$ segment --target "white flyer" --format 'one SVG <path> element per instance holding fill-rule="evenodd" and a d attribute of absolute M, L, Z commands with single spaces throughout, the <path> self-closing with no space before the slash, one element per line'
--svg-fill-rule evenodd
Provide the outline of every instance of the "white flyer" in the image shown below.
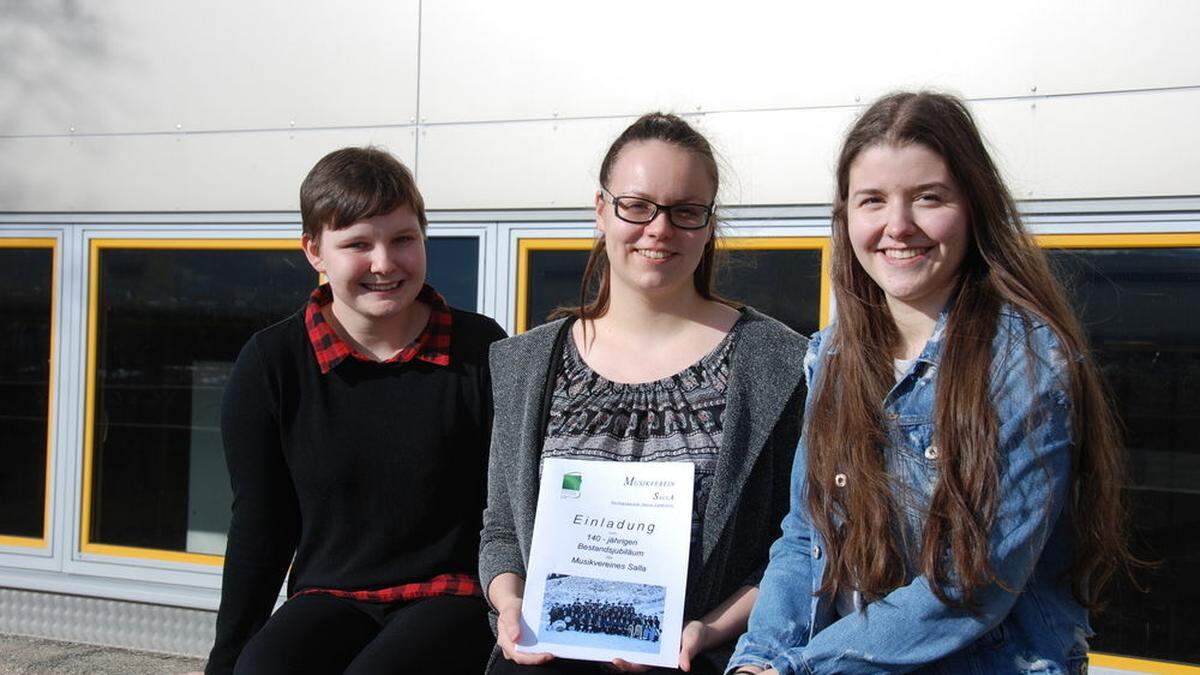
<path fill-rule="evenodd" d="M 672 667 L 677 666 L 691 537 L 694 465 L 684 462 L 655 463 L 594 461 L 553 458 L 544 460 L 522 611 L 521 639 L 516 650 L 524 652 L 548 652 L 560 657 L 602 661 L 618 658 L 634 663 Z"/>

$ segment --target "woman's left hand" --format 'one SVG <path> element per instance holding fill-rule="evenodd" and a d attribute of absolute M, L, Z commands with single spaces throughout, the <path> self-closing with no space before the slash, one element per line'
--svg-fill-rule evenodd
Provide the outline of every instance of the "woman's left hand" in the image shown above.
<path fill-rule="evenodd" d="M 691 620 L 684 625 L 681 636 L 681 644 L 679 658 L 679 667 L 682 671 L 690 672 L 692 660 L 708 646 L 705 642 L 708 636 L 709 628 L 702 620 Z"/>

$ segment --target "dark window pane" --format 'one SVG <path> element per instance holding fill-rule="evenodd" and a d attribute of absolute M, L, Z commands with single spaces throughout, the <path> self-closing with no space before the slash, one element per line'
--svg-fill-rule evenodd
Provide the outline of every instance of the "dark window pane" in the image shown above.
<path fill-rule="evenodd" d="M 1131 479 L 1129 496 L 1133 510 L 1136 549 L 1141 553 L 1163 561 L 1160 568 L 1143 576 L 1150 592 L 1144 595 L 1119 578 L 1112 607 L 1093 621 L 1097 634 L 1091 646 L 1098 651 L 1188 662 L 1200 662 L 1200 644 L 1195 627 L 1200 624 L 1200 443 L 1200 248 L 1170 249 L 1055 250 L 1050 255 L 1057 272 L 1064 281 L 1085 324 L 1098 361 L 1111 388 L 1126 431 Z"/>
<path fill-rule="evenodd" d="M 299 310 L 317 279 L 299 250 L 160 250 L 102 249 L 99 259 L 99 303 L 90 541 L 99 543 L 222 554 L 229 516 L 230 495 L 219 430 L 219 401 L 234 359 L 252 333 Z"/>
<path fill-rule="evenodd" d="M 727 250 L 718 272 L 717 291 L 725 297 L 748 304 L 806 336 L 818 330 L 820 326 L 821 258 L 822 252 L 818 249 L 747 249 L 743 250 Z"/>
<path fill-rule="evenodd" d="M 779 320 L 806 336 L 819 328 L 820 312 L 821 251 L 809 249 L 726 249 L 722 254 L 716 287 L 723 297 L 745 303 Z M 531 328 L 545 322 L 550 311 L 561 305 L 575 306 L 579 301 L 579 286 L 589 252 L 576 250 L 534 250 L 529 252 L 528 297 L 526 312 L 526 328 Z"/>
<path fill-rule="evenodd" d="M 470 311 L 478 311 L 477 303 L 479 282 L 479 237 L 429 237 L 427 241 L 427 282 L 439 291 L 451 306 Z"/>
<path fill-rule="evenodd" d="M 27 249 L 0 248 L 0 311 L 4 318 L 0 334 L 0 522 L 0 535 L 41 538 L 44 532 L 49 390 L 53 253 L 49 248 Z"/>
<path fill-rule="evenodd" d="M 579 302 L 579 288 L 590 250 L 531 250 L 528 259 L 528 283 L 525 328 L 529 329 L 545 323 L 550 312 L 559 306 L 576 306 Z"/>

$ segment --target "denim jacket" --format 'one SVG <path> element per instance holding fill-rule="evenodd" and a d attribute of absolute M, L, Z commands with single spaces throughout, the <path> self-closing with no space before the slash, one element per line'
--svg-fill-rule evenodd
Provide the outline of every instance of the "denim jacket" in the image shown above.
<path fill-rule="evenodd" d="M 994 340 L 989 389 L 998 417 L 999 504 L 990 540 L 990 562 L 1001 582 L 979 589 L 975 611 L 947 606 L 934 595 L 911 552 L 907 561 L 910 581 L 860 610 L 839 618 L 831 598 L 816 595 L 826 565 L 825 544 L 813 526 L 806 505 L 807 457 L 805 437 L 801 437 L 792 470 L 790 511 L 782 523 L 782 536 L 774 543 L 746 633 L 740 639 L 728 670 L 747 665 L 776 668 L 781 674 L 854 673 L 1085 673 L 1089 629 L 1087 611 L 1074 599 L 1066 573 L 1072 561 L 1072 527 L 1065 507 L 1070 483 L 1070 417 L 1066 362 L 1051 328 L 1010 308 L 1003 308 Z M 883 401 L 889 443 L 881 450 L 904 505 L 905 527 L 918 534 L 939 472 L 932 418 L 946 316 L 944 311 L 922 353 Z M 821 372 L 830 327 L 814 336 L 804 361 L 811 393 Z"/>

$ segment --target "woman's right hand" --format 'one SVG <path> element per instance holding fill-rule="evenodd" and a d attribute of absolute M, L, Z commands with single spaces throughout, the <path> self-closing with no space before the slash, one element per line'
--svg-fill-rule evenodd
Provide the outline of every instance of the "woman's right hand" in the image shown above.
<path fill-rule="evenodd" d="M 552 660 L 554 656 L 548 653 L 537 653 L 519 652 L 514 648 L 521 636 L 521 609 L 522 599 L 519 595 L 504 599 L 501 603 L 495 603 L 498 611 L 497 630 L 497 643 L 506 659 L 521 665 L 540 665 Z"/>

